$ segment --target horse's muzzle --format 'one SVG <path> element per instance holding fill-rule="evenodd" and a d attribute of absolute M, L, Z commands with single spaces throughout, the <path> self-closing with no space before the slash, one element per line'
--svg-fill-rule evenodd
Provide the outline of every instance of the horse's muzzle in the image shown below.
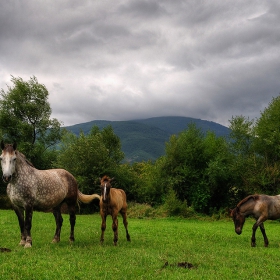
<path fill-rule="evenodd" d="M 242 229 L 240 228 L 236 228 L 235 231 L 239 236 L 242 232 Z"/>
<path fill-rule="evenodd" d="M 5 183 L 11 182 L 10 181 L 12 177 L 11 175 L 7 176 L 4 176 L 3 174 L 2 178 L 4 182 Z"/>

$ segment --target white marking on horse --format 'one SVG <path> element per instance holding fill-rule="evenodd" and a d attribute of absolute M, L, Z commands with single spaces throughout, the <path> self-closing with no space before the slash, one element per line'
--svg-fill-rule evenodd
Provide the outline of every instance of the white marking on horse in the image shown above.
<path fill-rule="evenodd" d="M 6 181 L 8 181 L 15 172 L 15 166 L 16 156 L 14 152 L 13 154 L 7 153 L 2 153 L 1 158 L 0 156 L 1 161 L 1 165 L 3 173 L 3 179 Z"/>
<path fill-rule="evenodd" d="M 104 187 L 103 198 L 105 202 L 106 200 L 106 187 L 107 183 L 106 182 Z"/>

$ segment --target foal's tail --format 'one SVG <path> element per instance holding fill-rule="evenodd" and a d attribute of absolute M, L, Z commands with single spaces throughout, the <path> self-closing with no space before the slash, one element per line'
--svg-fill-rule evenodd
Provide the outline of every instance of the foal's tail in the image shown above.
<path fill-rule="evenodd" d="M 84 194 L 78 190 L 78 201 L 84 203 L 89 203 L 93 200 L 95 199 L 99 199 L 100 201 L 100 196 L 97 194 L 88 195 Z"/>

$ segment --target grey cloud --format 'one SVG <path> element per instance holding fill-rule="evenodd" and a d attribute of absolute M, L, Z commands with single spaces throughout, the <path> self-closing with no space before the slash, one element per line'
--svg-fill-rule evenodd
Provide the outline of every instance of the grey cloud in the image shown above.
<path fill-rule="evenodd" d="M 272 97 L 279 95 L 279 43 L 280 39 L 279 22 L 280 6 L 277 1 L 243 1 L 169 0 L 157 1 L 153 0 L 89 1 L 80 1 L 68 0 L 46 3 L 42 1 L 29 0 L 22 2 L 14 0 L 1 2 L 0 8 L 0 87 L 5 89 L 10 80 L 10 75 L 17 76 L 27 79 L 34 75 L 47 86 L 50 94 L 49 99 L 54 116 L 68 125 L 95 119 L 122 120 L 167 115 L 180 115 L 210 120 L 226 125 L 232 116 L 242 114 L 251 118 L 258 117 L 262 109 L 270 102 Z"/>

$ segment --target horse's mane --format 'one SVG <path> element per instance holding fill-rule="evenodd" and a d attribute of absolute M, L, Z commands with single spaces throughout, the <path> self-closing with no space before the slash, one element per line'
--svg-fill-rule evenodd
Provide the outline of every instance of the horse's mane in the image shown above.
<path fill-rule="evenodd" d="M 259 198 L 259 195 L 257 194 L 253 194 L 255 195 L 250 195 L 245 198 L 238 203 L 237 206 L 238 207 L 239 207 L 243 204 L 247 202 L 247 201 L 251 199 L 256 200 L 260 199 Z"/>
<path fill-rule="evenodd" d="M 17 156 L 18 157 L 24 161 L 30 166 L 35 168 L 33 164 L 28 160 L 26 159 L 25 155 L 20 152 L 17 150 L 15 152 Z"/>

